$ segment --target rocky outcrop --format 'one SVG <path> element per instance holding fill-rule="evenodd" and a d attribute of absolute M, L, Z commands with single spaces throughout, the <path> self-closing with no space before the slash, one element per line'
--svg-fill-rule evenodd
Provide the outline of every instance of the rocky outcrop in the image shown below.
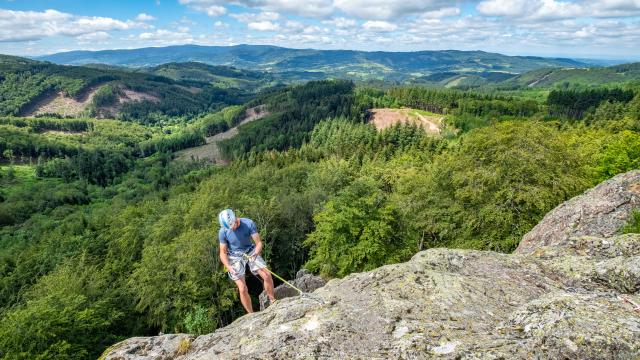
<path fill-rule="evenodd" d="M 617 176 L 562 204 L 546 215 L 540 223 L 524 236 L 515 252 L 521 254 L 530 253 L 541 246 L 559 244 L 574 236 L 597 236 L 607 238 L 617 233 L 630 217 L 633 210 L 640 208 L 640 171 L 632 171 Z"/>
<path fill-rule="evenodd" d="M 106 352 L 99 360 L 108 359 L 127 359 L 134 360 L 157 359 L 171 359 L 185 354 L 190 350 L 190 346 L 195 336 L 183 334 L 169 334 L 152 337 L 135 337 L 111 347 Z"/>
<path fill-rule="evenodd" d="M 296 274 L 295 279 L 291 280 L 290 283 L 297 288 L 306 293 L 312 292 L 326 284 L 326 281 L 320 277 L 314 275 L 309 271 L 305 269 L 301 269 Z M 285 284 L 281 284 L 274 289 L 274 295 L 277 301 L 289 297 L 299 296 L 299 292 Z M 266 308 L 265 304 L 267 303 L 268 297 L 264 290 L 259 296 L 260 309 L 261 311 Z"/>
<path fill-rule="evenodd" d="M 442 249 L 432 249 L 418 253 L 409 262 L 385 266 L 369 272 L 352 274 L 342 279 L 334 279 L 315 291 L 312 297 L 292 297 L 279 300 L 264 311 L 243 316 L 230 325 L 192 340 L 186 335 L 177 335 L 190 342 L 180 347 L 162 337 L 134 338 L 115 345 L 106 355 L 107 359 L 385 359 L 449 358 L 454 359 L 547 359 L 635 359 L 640 357 L 640 313 L 635 311 L 633 303 L 640 303 L 640 234 L 616 235 L 637 200 L 633 186 L 640 172 L 632 172 L 618 177 L 558 207 L 529 235 L 529 243 L 512 255 L 483 251 Z M 158 355 L 156 347 L 164 347 L 164 355 Z M 580 216 L 571 216 L 569 209 L 580 212 Z"/>

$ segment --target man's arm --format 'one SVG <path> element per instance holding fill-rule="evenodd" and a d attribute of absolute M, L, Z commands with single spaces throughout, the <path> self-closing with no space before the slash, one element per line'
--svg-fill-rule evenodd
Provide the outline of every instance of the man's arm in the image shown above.
<path fill-rule="evenodd" d="M 260 236 L 258 232 L 256 224 L 251 220 L 249 220 L 249 225 L 250 229 L 251 237 L 255 244 L 255 248 L 252 255 L 253 261 L 260 254 L 263 248 L 263 244 Z"/>
<path fill-rule="evenodd" d="M 228 250 L 228 245 L 226 244 L 220 244 L 219 247 L 219 256 L 221 261 L 223 265 L 227 270 L 227 271 L 231 273 L 235 273 L 232 267 L 230 266 L 227 252 Z"/>
<path fill-rule="evenodd" d="M 263 244 L 260 236 L 257 232 L 251 235 L 251 237 L 255 244 L 255 248 L 253 256 L 254 260 L 261 252 L 263 247 Z"/>

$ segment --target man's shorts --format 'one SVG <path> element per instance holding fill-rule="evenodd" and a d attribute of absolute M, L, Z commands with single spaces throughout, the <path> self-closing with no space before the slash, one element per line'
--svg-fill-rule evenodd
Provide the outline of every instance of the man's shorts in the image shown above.
<path fill-rule="evenodd" d="M 230 266 L 234 269 L 235 273 L 235 277 L 230 271 L 228 274 L 230 279 L 234 281 L 243 278 L 245 275 L 245 271 L 247 263 L 249 264 L 250 270 L 254 275 L 258 275 L 258 270 L 268 267 L 267 266 L 265 261 L 259 254 L 254 261 L 251 261 L 242 255 L 242 253 L 229 253 L 228 256 Z M 249 256 L 254 253 L 252 250 L 248 252 Z"/>

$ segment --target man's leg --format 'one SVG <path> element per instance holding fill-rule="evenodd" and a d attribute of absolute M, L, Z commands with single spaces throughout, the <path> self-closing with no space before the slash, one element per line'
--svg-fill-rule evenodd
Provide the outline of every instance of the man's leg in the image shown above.
<path fill-rule="evenodd" d="M 263 268 L 263 269 L 256 270 L 263 280 L 264 288 L 271 302 L 275 301 L 274 290 L 274 285 L 273 280 L 271 275 L 267 270 Z"/>
<path fill-rule="evenodd" d="M 253 313 L 252 303 L 248 290 L 245 280 L 244 276 L 239 279 L 234 281 L 236 284 L 238 288 L 241 302 L 247 313 Z"/>

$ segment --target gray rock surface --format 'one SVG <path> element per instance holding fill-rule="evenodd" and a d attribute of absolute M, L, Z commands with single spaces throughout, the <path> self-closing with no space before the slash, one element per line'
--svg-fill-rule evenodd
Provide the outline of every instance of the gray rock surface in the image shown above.
<path fill-rule="evenodd" d="M 312 293 L 325 303 L 306 297 L 289 297 L 276 302 L 264 311 L 243 316 L 230 325 L 194 339 L 178 354 L 175 343 L 159 337 L 130 339 L 115 345 L 105 353 L 107 359 L 415 359 L 436 358 L 459 359 L 640 359 L 640 315 L 628 301 L 640 303 L 640 234 L 615 235 L 638 200 L 633 188 L 640 172 L 633 172 L 616 178 L 560 206 L 543 220 L 544 226 L 537 228 L 539 239 L 530 237 L 530 243 L 517 254 L 503 254 L 485 251 L 446 249 L 431 249 L 418 253 L 408 262 L 385 266 L 368 272 L 352 274 L 342 279 L 334 279 Z M 571 216 L 569 209 L 580 212 L 580 216 Z M 593 201 L 588 200 L 589 193 L 596 197 Z"/>
<path fill-rule="evenodd" d="M 562 204 L 549 213 L 528 233 L 524 236 L 515 252 L 520 254 L 531 253 L 541 246 L 550 245 L 561 243 L 574 236 L 590 236 L 609 237 L 615 235 L 619 230 L 629 219 L 633 210 L 640 208 L 640 171 L 632 171 L 617 176 Z"/>
<path fill-rule="evenodd" d="M 306 269 L 302 269 L 297 272 L 295 279 L 290 281 L 291 284 L 306 293 L 312 292 L 326 284 L 326 281 L 320 277 L 314 275 Z M 276 300 L 280 300 L 289 297 L 299 296 L 299 292 L 285 284 L 281 284 L 274 289 L 274 293 Z M 260 308 L 261 311 L 265 309 L 265 304 L 268 299 L 268 296 L 264 290 L 259 296 Z"/>
<path fill-rule="evenodd" d="M 170 334 L 151 337 L 136 337 L 128 339 L 124 342 L 119 343 L 106 350 L 106 356 L 103 355 L 100 360 L 104 358 L 116 360 L 124 360 L 167 359 L 172 359 L 185 354 L 189 351 L 191 342 L 194 340 L 195 336 L 184 334 Z"/>

